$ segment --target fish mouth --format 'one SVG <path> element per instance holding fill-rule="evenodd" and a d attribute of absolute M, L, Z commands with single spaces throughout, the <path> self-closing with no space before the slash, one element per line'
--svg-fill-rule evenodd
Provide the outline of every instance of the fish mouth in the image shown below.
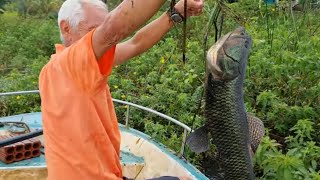
<path fill-rule="evenodd" d="M 213 75 L 214 79 L 221 80 L 232 80 L 244 73 L 246 63 L 251 45 L 252 44 L 251 37 L 246 33 L 245 28 L 240 27 L 225 35 L 218 40 L 209 50 L 207 54 L 207 65 L 209 72 Z"/>

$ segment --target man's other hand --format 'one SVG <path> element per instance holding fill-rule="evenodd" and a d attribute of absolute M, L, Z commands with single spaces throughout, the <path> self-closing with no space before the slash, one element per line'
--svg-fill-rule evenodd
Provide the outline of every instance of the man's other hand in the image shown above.
<path fill-rule="evenodd" d="M 202 13 L 204 5 L 204 0 L 187 0 L 187 17 L 194 16 L 198 16 Z M 184 6 L 185 0 L 180 0 L 175 6 L 176 10 L 182 15 L 184 16 Z"/>

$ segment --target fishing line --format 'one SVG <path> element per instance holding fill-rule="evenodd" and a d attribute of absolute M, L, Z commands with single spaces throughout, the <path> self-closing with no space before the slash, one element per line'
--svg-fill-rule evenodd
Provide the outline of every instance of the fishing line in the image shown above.
<path fill-rule="evenodd" d="M 207 47 L 208 38 L 213 26 L 215 27 L 215 42 L 217 42 L 219 36 L 220 39 L 223 23 L 223 16 L 221 19 L 220 23 L 220 28 L 219 30 L 217 25 L 218 21 L 218 17 L 220 16 L 221 10 L 220 4 L 217 2 L 210 15 L 209 22 L 208 20 L 207 26 L 204 37 L 203 49 L 203 53 L 205 66 L 205 75 L 207 75 L 207 69 L 206 67 L 207 63 L 205 59 L 206 59 Z M 195 111 L 199 113 L 201 109 L 203 96 L 204 96 L 206 84 L 206 80 L 205 80 L 203 85 L 203 88 L 200 95 L 200 99 L 198 104 L 197 111 Z M 195 113 L 193 117 L 190 133 L 188 135 L 192 132 L 194 128 L 195 120 L 197 113 Z M 182 155 L 183 157 L 184 155 L 184 151 Z M 186 144 L 186 142 L 183 143 Z"/>
<path fill-rule="evenodd" d="M 182 58 L 184 64 L 186 61 L 186 47 L 187 31 L 187 0 L 184 0 L 184 10 L 183 17 L 184 15 L 183 22 L 183 30 L 182 47 L 182 55 L 183 53 Z M 176 3 L 176 1 L 175 0 L 171 0 L 170 6 L 171 10 L 170 8 L 171 12 L 173 10 Z M 174 26 L 175 28 L 175 25 Z"/>

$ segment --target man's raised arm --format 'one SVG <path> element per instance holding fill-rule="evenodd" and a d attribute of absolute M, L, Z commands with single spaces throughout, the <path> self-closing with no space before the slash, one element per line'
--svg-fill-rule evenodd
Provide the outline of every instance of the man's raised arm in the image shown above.
<path fill-rule="evenodd" d="M 164 4 L 165 0 L 124 0 L 121 4 L 107 15 L 104 21 L 96 30 L 93 35 L 93 40 L 92 38 L 94 52 L 98 60 L 102 57 L 106 50 L 115 45 L 127 37 L 139 28 L 149 20 L 160 8 Z"/>

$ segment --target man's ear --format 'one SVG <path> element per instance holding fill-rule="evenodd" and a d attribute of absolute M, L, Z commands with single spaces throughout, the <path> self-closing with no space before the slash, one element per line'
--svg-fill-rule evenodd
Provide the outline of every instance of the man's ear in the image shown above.
<path fill-rule="evenodd" d="M 60 28 L 62 36 L 65 38 L 71 38 L 71 30 L 70 26 L 68 22 L 64 20 L 63 19 L 60 23 Z M 71 39 L 67 39 L 69 40 Z"/>

